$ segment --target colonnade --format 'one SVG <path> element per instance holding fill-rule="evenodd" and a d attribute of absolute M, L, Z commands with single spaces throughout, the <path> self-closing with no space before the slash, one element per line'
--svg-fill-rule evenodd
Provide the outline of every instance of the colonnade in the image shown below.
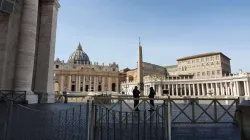
<path fill-rule="evenodd" d="M 104 76 L 86 75 L 61 75 L 59 79 L 57 81 L 59 84 L 60 91 L 66 90 L 69 92 L 75 91 L 78 92 L 82 91 L 89 92 L 89 91 L 96 92 L 107 92 L 105 91 L 112 92 L 118 92 L 119 90 L 119 81 L 118 77 L 108 77 Z"/>
<path fill-rule="evenodd" d="M 210 95 L 215 96 L 249 96 L 250 92 L 249 87 L 249 82 L 250 81 L 247 80 L 243 81 L 223 81 L 203 82 L 178 82 L 178 83 L 173 81 L 155 82 L 150 82 L 145 84 L 144 91 L 145 95 L 149 95 L 149 87 L 153 87 L 156 91 L 156 95 L 161 96 L 164 92 L 167 94 L 171 96 L 206 96 Z"/>

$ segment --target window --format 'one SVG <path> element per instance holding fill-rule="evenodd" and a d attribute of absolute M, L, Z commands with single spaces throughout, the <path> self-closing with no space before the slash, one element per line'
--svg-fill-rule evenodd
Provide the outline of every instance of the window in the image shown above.
<path fill-rule="evenodd" d="M 205 61 L 204 60 L 204 58 L 201 58 L 201 62 Z"/>
<path fill-rule="evenodd" d="M 113 72 L 114 71 L 117 69 L 113 68 Z"/>
<path fill-rule="evenodd" d="M 212 75 L 215 75 L 215 71 L 212 71 Z"/>
<path fill-rule="evenodd" d="M 205 72 L 202 72 L 202 76 L 205 76 Z"/>
<path fill-rule="evenodd" d="M 200 72 L 199 73 L 198 71 L 197 76 L 200 76 Z"/>
<path fill-rule="evenodd" d="M 219 56 L 216 56 L 216 60 L 219 60 Z"/>
<path fill-rule="evenodd" d="M 195 60 L 192 60 L 192 63 L 195 63 Z"/>
<path fill-rule="evenodd" d="M 59 65 L 56 65 L 57 70 L 59 67 Z"/>
<path fill-rule="evenodd" d="M 199 59 L 197 59 L 196 61 L 198 64 L 199 60 Z"/>
<path fill-rule="evenodd" d="M 210 71 L 207 71 L 207 75 L 210 76 Z"/>
<path fill-rule="evenodd" d="M 217 75 L 220 75 L 220 70 L 217 70 Z"/>

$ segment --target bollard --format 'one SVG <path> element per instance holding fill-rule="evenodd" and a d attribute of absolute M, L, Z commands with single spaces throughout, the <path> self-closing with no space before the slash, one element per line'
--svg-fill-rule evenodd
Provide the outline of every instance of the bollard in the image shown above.
<path fill-rule="evenodd" d="M 3 136 L 4 139 L 2 140 L 10 140 L 11 132 L 11 128 L 12 116 L 13 104 L 13 100 L 11 100 L 9 104 L 8 113 L 7 124 L 5 125 L 4 138 Z"/>
<path fill-rule="evenodd" d="M 237 111 L 238 117 L 237 117 L 240 128 L 241 138 L 241 140 L 249 140 L 250 138 L 250 119 L 249 121 L 250 115 L 250 101 L 248 100 L 244 100 L 246 101 L 242 101 L 237 107 Z"/>

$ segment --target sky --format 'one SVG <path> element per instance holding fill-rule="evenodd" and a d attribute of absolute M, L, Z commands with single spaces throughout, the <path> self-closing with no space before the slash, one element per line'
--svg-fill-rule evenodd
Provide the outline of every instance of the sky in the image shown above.
<path fill-rule="evenodd" d="M 250 0 L 60 0 L 61 7 L 59 10 L 57 24 L 56 50 L 55 57 L 67 61 L 70 55 L 77 47 L 80 41 L 84 51 L 88 54 L 90 61 L 107 64 L 115 62 L 118 64 L 120 69 L 129 68 L 135 68 L 138 57 L 138 50 L 139 36 L 141 39 L 141 44 L 143 48 L 143 61 L 163 66 L 173 65 L 177 64 L 177 59 L 187 56 L 210 52 L 221 52 L 231 58 L 231 68 L 233 73 L 239 72 L 239 68 L 250 73 Z"/>

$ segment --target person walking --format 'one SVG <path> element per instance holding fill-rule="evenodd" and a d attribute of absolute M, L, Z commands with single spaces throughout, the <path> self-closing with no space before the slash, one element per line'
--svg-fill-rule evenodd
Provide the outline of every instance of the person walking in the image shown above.
<path fill-rule="evenodd" d="M 151 99 L 155 99 L 154 98 L 156 94 L 153 88 L 154 87 L 150 87 L 150 92 L 148 97 L 150 98 L 150 110 L 148 111 L 154 111 L 154 100 Z"/>
<path fill-rule="evenodd" d="M 133 91 L 133 97 L 135 98 L 134 101 L 134 107 L 135 111 L 139 111 L 138 107 L 137 106 L 139 103 L 139 96 L 140 98 L 139 94 L 140 96 L 140 91 L 139 91 L 137 86 L 136 85 Z"/>
<path fill-rule="evenodd" d="M 63 92 L 64 100 L 65 105 L 68 101 L 68 98 L 66 88 L 65 88 Z"/>

